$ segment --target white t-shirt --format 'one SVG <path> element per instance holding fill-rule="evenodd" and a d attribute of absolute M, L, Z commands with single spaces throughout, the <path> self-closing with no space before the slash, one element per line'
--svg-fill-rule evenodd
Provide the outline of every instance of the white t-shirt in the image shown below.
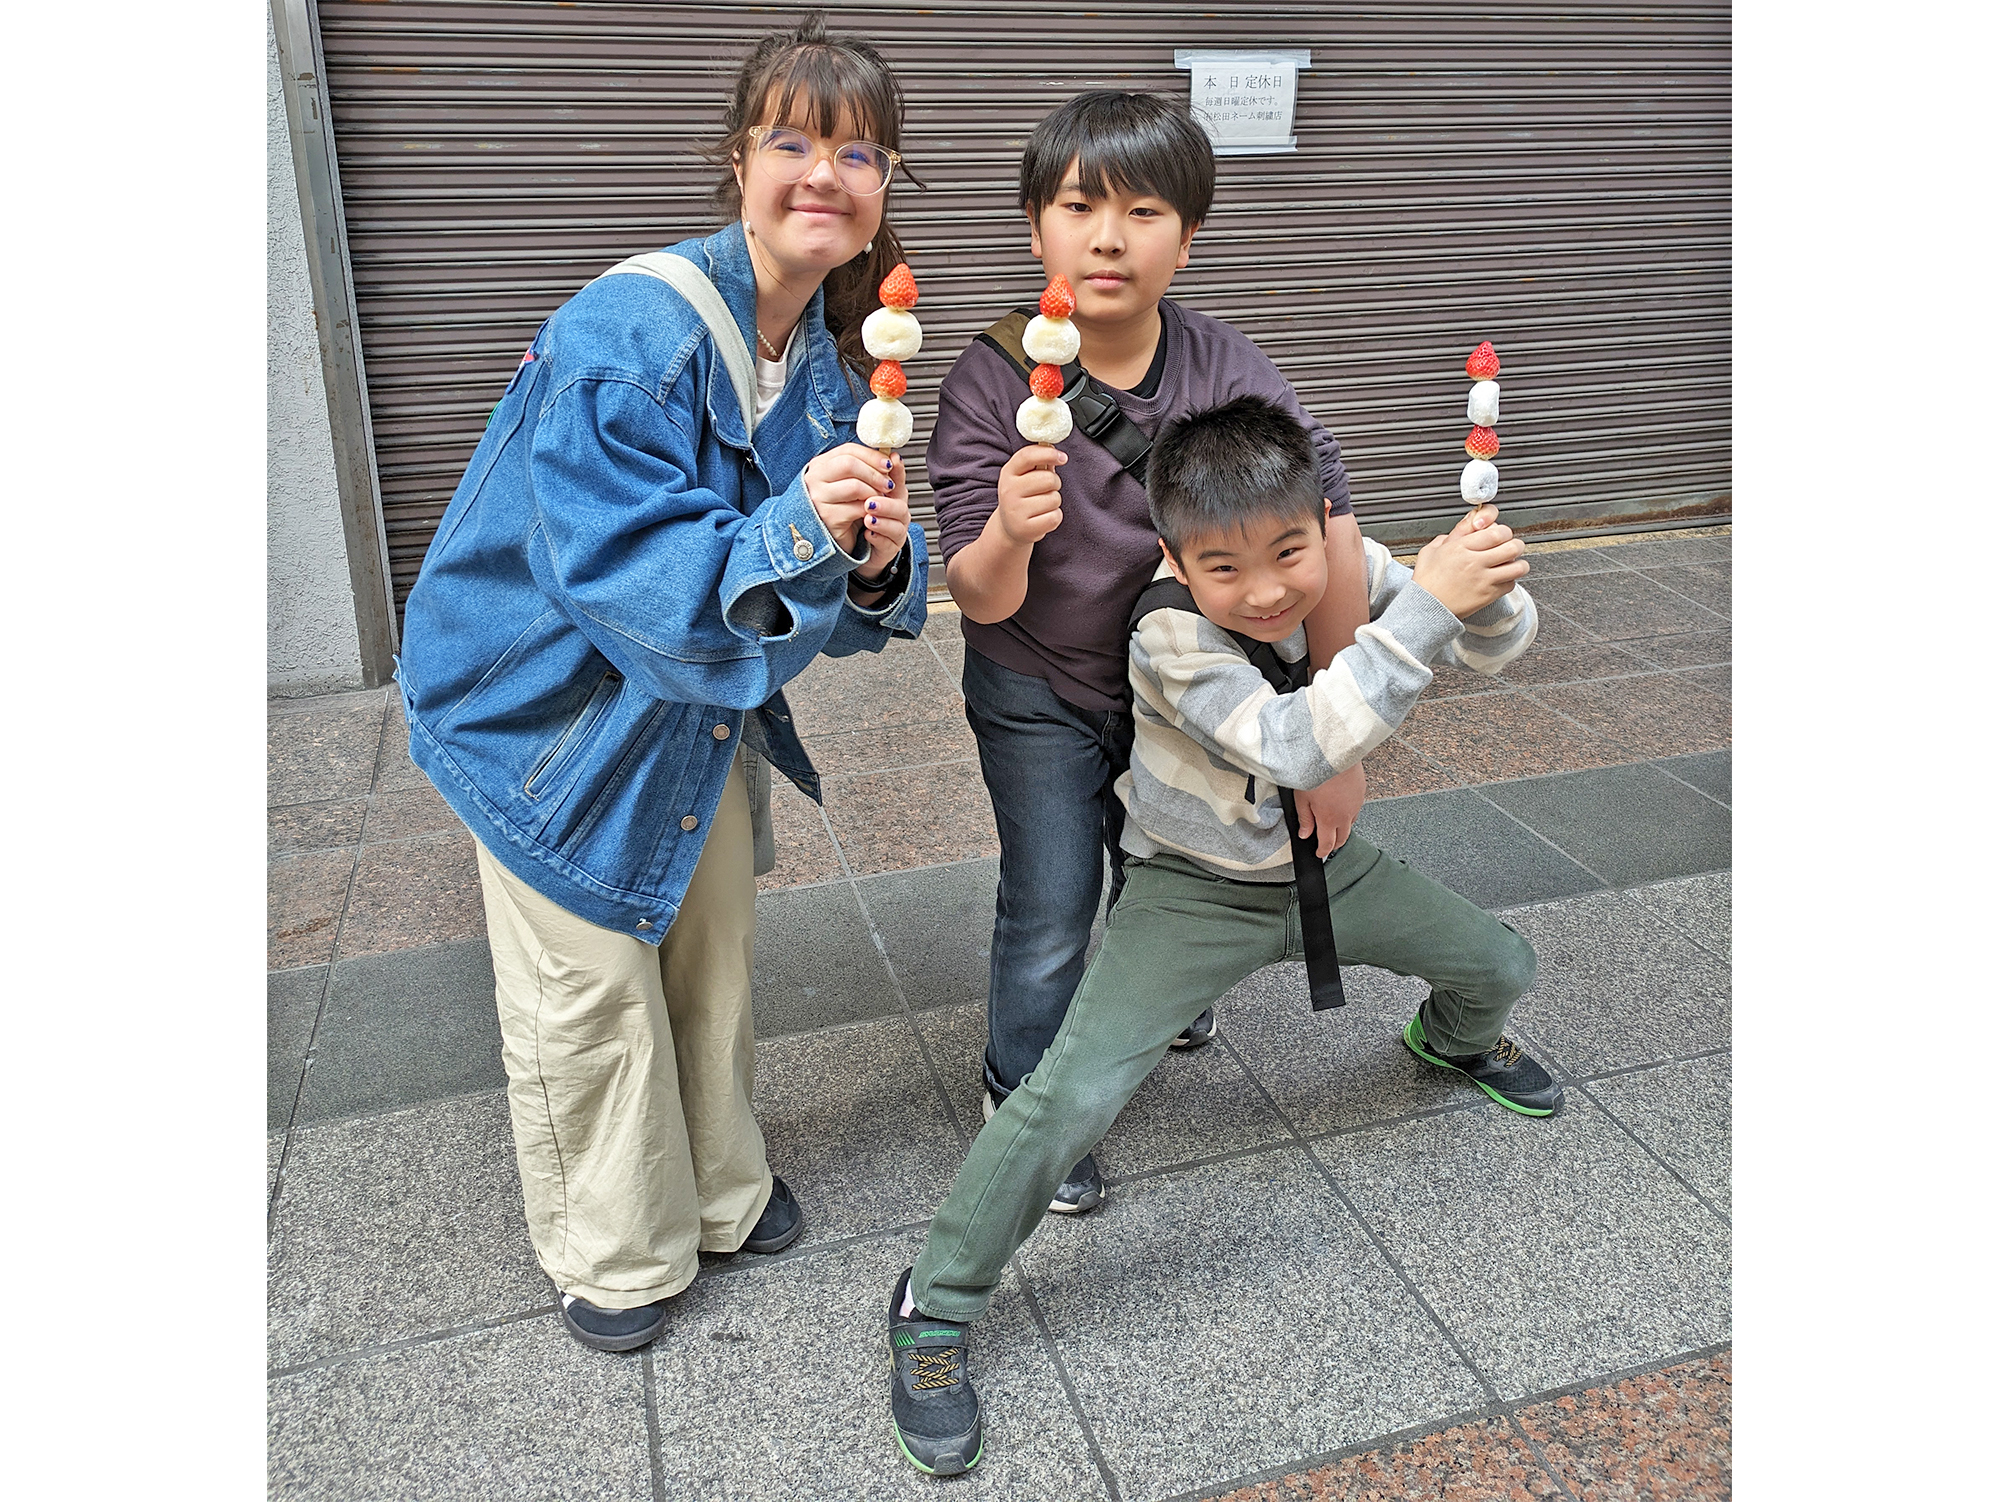
<path fill-rule="evenodd" d="M 797 340 L 797 324 L 777 362 L 763 358 L 761 339 L 756 359 L 756 420 L 760 423 L 781 394 L 787 378 L 791 352 Z"/>

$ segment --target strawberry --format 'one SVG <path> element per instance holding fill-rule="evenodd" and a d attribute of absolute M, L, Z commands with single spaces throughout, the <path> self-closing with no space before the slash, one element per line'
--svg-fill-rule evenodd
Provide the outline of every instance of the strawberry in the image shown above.
<path fill-rule="evenodd" d="M 1039 301 L 1039 310 L 1042 315 L 1051 319 L 1069 318 L 1077 306 L 1074 294 L 1065 277 L 1059 274 L 1052 278 Z"/>
<path fill-rule="evenodd" d="M 1491 460 L 1499 451 L 1499 443 L 1496 431 L 1492 427 L 1478 426 L 1472 429 L 1465 441 L 1464 448 L 1467 455 L 1473 458 Z"/>
<path fill-rule="evenodd" d="M 906 375 L 900 363 L 895 360 L 884 360 L 878 364 L 870 379 L 870 388 L 874 395 L 885 400 L 896 399 L 904 395 L 908 388 Z"/>
<path fill-rule="evenodd" d="M 907 263 L 899 263 L 883 281 L 879 289 L 879 299 L 884 306 L 908 310 L 918 299 L 918 289 Z"/>
<path fill-rule="evenodd" d="M 1501 365 L 1491 342 L 1482 342 L 1473 352 L 1466 362 L 1465 370 L 1468 377 L 1476 381 L 1491 380 L 1497 377 Z"/>
<path fill-rule="evenodd" d="M 1064 389 L 1064 382 L 1061 369 L 1053 364 L 1043 363 L 1036 366 L 1031 374 L 1029 383 L 1034 396 L 1047 400 L 1059 397 Z"/>

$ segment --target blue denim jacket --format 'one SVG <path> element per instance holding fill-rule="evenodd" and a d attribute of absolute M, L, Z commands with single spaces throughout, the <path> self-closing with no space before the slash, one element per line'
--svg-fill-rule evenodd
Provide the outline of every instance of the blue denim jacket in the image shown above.
<path fill-rule="evenodd" d="M 702 321 L 674 290 L 651 276 L 619 275 L 590 283 L 543 324 L 498 406 L 444 515 L 408 601 L 398 670 L 415 762 L 498 861 L 536 890 L 585 920 L 658 944 L 677 914 L 742 738 L 816 800 L 820 786 L 779 690 L 817 656 L 880 650 L 892 636 L 914 638 L 924 624 L 927 562 L 922 531 L 910 529 L 906 588 L 869 611 L 847 601 L 847 576 L 859 562 L 837 546 L 807 499 L 800 473 L 813 455 L 852 439 L 858 399 L 825 326 L 818 292 L 805 312 L 789 380 L 752 441 L 728 374 Z M 709 274 L 754 349 L 755 281 L 741 225 L 670 247 Z"/>

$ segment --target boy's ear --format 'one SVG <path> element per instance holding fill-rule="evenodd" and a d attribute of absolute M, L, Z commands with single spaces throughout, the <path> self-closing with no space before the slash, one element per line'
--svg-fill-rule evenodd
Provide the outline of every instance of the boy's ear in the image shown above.
<path fill-rule="evenodd" d="M 1164 539 L 1159 539 L 1159 544 L 1162 552 L 1175 579 L 1184 586 L 1188 585 L 1188 579 L 1180 563 Z"/>
<path fill-rule="evenodd" d="M 1190 263 L 1190 250 L 1192 238 L 1200 226 L 1200 221 L 1183 226 L 1181 245 L 1177 263 L 1177 269 L 1185 269 Z"/>
<path fill-rule="evenodd" d="M 1043 257 L 1043 249 L 1040 240 L 1038 214 L 1033 212 L 1027 212 L 1027 217 L 1030 229 L 1030 247 L 1031 253 L 1039 262 Z"/>

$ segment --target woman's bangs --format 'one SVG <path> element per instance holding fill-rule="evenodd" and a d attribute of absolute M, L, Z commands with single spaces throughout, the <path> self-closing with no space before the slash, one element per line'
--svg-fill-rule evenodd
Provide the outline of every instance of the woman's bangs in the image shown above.
<path fill-rule="evenodd" d="M 766 95 L 766 124 L 790 126 L 831 140 L 851 131 L 854 138 L 866 139 L 895 149 L 897 132 L 894 100 L 879 70 L 862 66 L 859 59 L 830 47 L 808 47 L 796 52 L 782 74 L 774 77 Z"/>

